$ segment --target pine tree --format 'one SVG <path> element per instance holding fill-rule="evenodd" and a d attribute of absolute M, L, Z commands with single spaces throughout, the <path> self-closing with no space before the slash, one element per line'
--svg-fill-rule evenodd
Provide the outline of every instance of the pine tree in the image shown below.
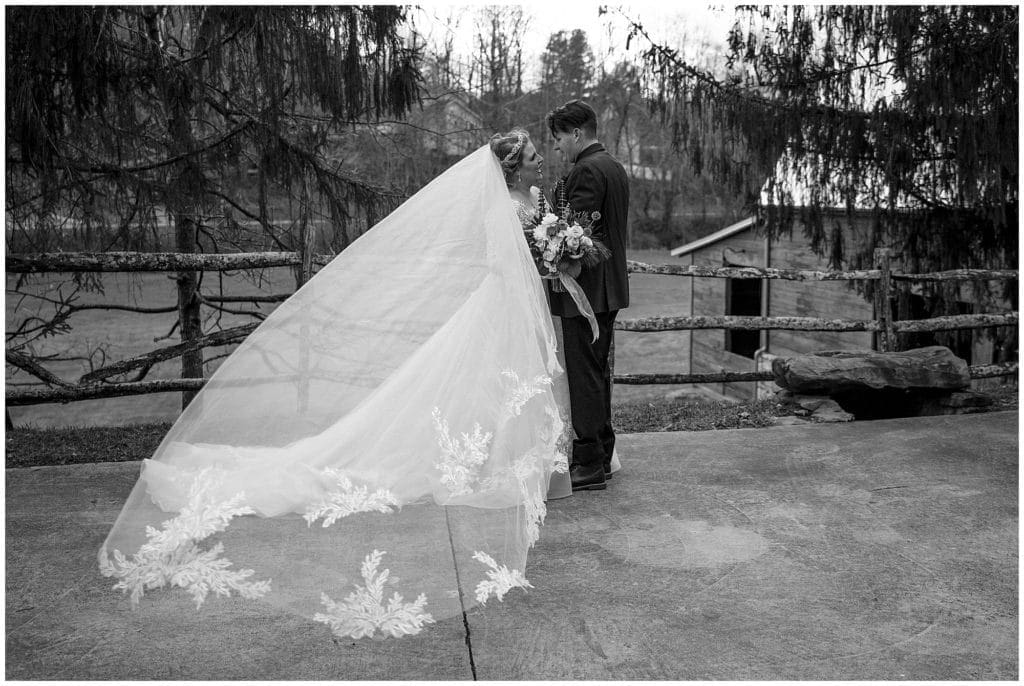
<path fill-rule="evenodd" d="M 384 192 L 348 175 L 329 160 L 330 144 L 354 123 L 406 112 L 418 101 L 418 53 L 403 42 L 404 9 L 396 6 L 196 6 L 7 6 L 6 117 L 7 149 L 6 203 L 9 251 L 41 251 L 61 246 L 54 229 L 69 225 L 90 247 L 134 249 L 163 223 L 172 225 L 177 252 L 218 251 L 234 236 L 242 236 L 246 247 L 257 242 L 251 227 L 262 227 L 263 237 L 279 249 L 292 249 L 307 237 L 285 235 L 271 222 L 274 200 L 293 204 L 302 218 L 318 212 L 342 231 L 343 245 L 355 210 L 363 210 L 368 225 L 389 205 Z M 197 272 L 180 272 L 177 279 L 180 336 L 185 342 L 201 335 Z M 182 377 L 202 377 L 202 353 L 182 357 Z M 239 192 L 238 176 L 255 169 L 255 193 Z"/>

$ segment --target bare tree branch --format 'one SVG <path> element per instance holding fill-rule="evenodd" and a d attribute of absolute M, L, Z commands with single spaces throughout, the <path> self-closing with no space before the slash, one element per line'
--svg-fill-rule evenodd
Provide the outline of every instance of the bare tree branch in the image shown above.
<path fill-rule="evenodd" d="M 51 386 L 68 387 L 73 387 L 73 384 L 61 379 L 35 362 L 32 358 L 13 350 L 5 350 L 5 361 L 10 364 L 32 375 Z"/>
<path fill-rule="evenodd" d="M 84 375 L 79 379 L 82 384 L 93 383 L 137 369 L 151 366 L 159 362 L 175 358 L 180 356 L 206 347 L 233 344 L 241 341 L 259 325 L 256 323 L 239 326 L 205 335 L 187 342 L 159 349 L 146 354 L 118 362 L 106 367 L 95 370 Z"/>

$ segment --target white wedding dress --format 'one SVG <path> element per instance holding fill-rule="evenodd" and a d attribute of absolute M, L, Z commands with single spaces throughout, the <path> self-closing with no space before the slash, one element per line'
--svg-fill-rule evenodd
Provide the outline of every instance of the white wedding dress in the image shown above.
<path fill-rule="evenodd" d="M 497 161 L 486 145 L 438 177 L 344 251 L 268 317 L 216 371 L 143 467 L 138 481 L 99 554 L 100 568 L 138 607 L 161 601 L 166 593 L 188 593 L 199 607 L 213 595 L 259 599 L 303 614 L 345 637 L 382 637 L 416 633 L 429 624 L 453 619 L 474 605 L 531 587 L 525 576 L 527 551 L 538 538 L 551 476 L 566 472 L 571 430 L 564 373 L 558 358 L 556 328 Z M 564 476 L 556 490 L 567 496 Z"/>

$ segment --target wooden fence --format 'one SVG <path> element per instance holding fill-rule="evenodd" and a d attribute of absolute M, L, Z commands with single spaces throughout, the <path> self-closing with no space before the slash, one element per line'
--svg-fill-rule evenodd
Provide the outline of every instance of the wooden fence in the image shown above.
<path fill-rule="evenodd" d="M 825 281 L 848 280 L 876 281 L 875 310 L 879 318 L 870 320 L 830 319 L 803 317 L 698 316 L 627 319 L 616 321 L 615 328 L 622 331 L 653 332 L 705 329 L 835 331 L 871 331 L 879 334 L 879 349 L 893 351 L 897 333 L 935 331 L 1018 325 L 1018 312 L 946 316 L 920 320 L 893 321 L 890 316 L 892 285 L 895 281 L 1017 280 L 1019 271 L 968 269 L 920 274 L 892 273 L 888 249 L 876 250 L 874 270 L 823 271 L 746 267 L 716 267 L 648 264 L 631 261 L 627 264 L 630 273 L 688 277 Z M 108 377 L 148 368 L 154 364 L 205 347 L 240 343 L 259 323 L 252 323 L 208 334 L 194 340 L 167 347 L 90 372 L 75 383 L 63 382 L 20 353 L 8 351 L 5 360 L 42 380 L 46 387 L 7 389 L 4 396 L 8 407 L 163 392 L 194 391 L 202 387 L 206 379 L 177 379 L 108 383 Z M 6 256 L 7 273 L 217 271 L 293 266 L 308 267 L 311 262 L 293 251 L 225 254 L 143 253 L 70 253 L 16 254 Z M 676 384 L 772 381 L 771 371 L 724 372 L 687 374 L 662 373 L 614 375 L 615 384 Z M 972 379 L 1016 374 L 1018 366 L 1014 363 L 969 367 Z M 279 302 L 283 296 L 261 297 L 238 298 L 245 301 Z M 311 264 L 323 266 L 334 256 L 313 255 Z"/>

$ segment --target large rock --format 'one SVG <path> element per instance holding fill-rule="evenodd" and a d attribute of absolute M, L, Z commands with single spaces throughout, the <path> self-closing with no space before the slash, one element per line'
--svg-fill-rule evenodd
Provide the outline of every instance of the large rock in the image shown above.
<path fill-rule="evenodd" d="M 799 395 L 783 389 L 776 393 L 776 399 L 779 404 L 789 407 L 794 413 L 811 421 L 822 423 L 848 422 L 855 420 L 855 415 L 845 411 L 841 405 L 827 395 Z"/>
<path fill-rule="evenodd" d="M 880 390 L 938 389 L 947 390 L 959 390 L 970 386 L 970 376 L 967 363 L 944 346 L 932 346 L 905 351 L 889 353 L 873 352 L 822 352 L 786 358 L 779 357 L 772 361 L 772 369 L 777 385 L 798 393 L 823 394 L 827 395 L 865 389 Z"/>
<path fill-rule="evenodd" d="M 987 411 L 994 403 L 993 398 L 985 393 L 970 390 L 942 394 L 927 399 L 922 405 L 921 414 L 940 415 L 966 414 Z"/>

